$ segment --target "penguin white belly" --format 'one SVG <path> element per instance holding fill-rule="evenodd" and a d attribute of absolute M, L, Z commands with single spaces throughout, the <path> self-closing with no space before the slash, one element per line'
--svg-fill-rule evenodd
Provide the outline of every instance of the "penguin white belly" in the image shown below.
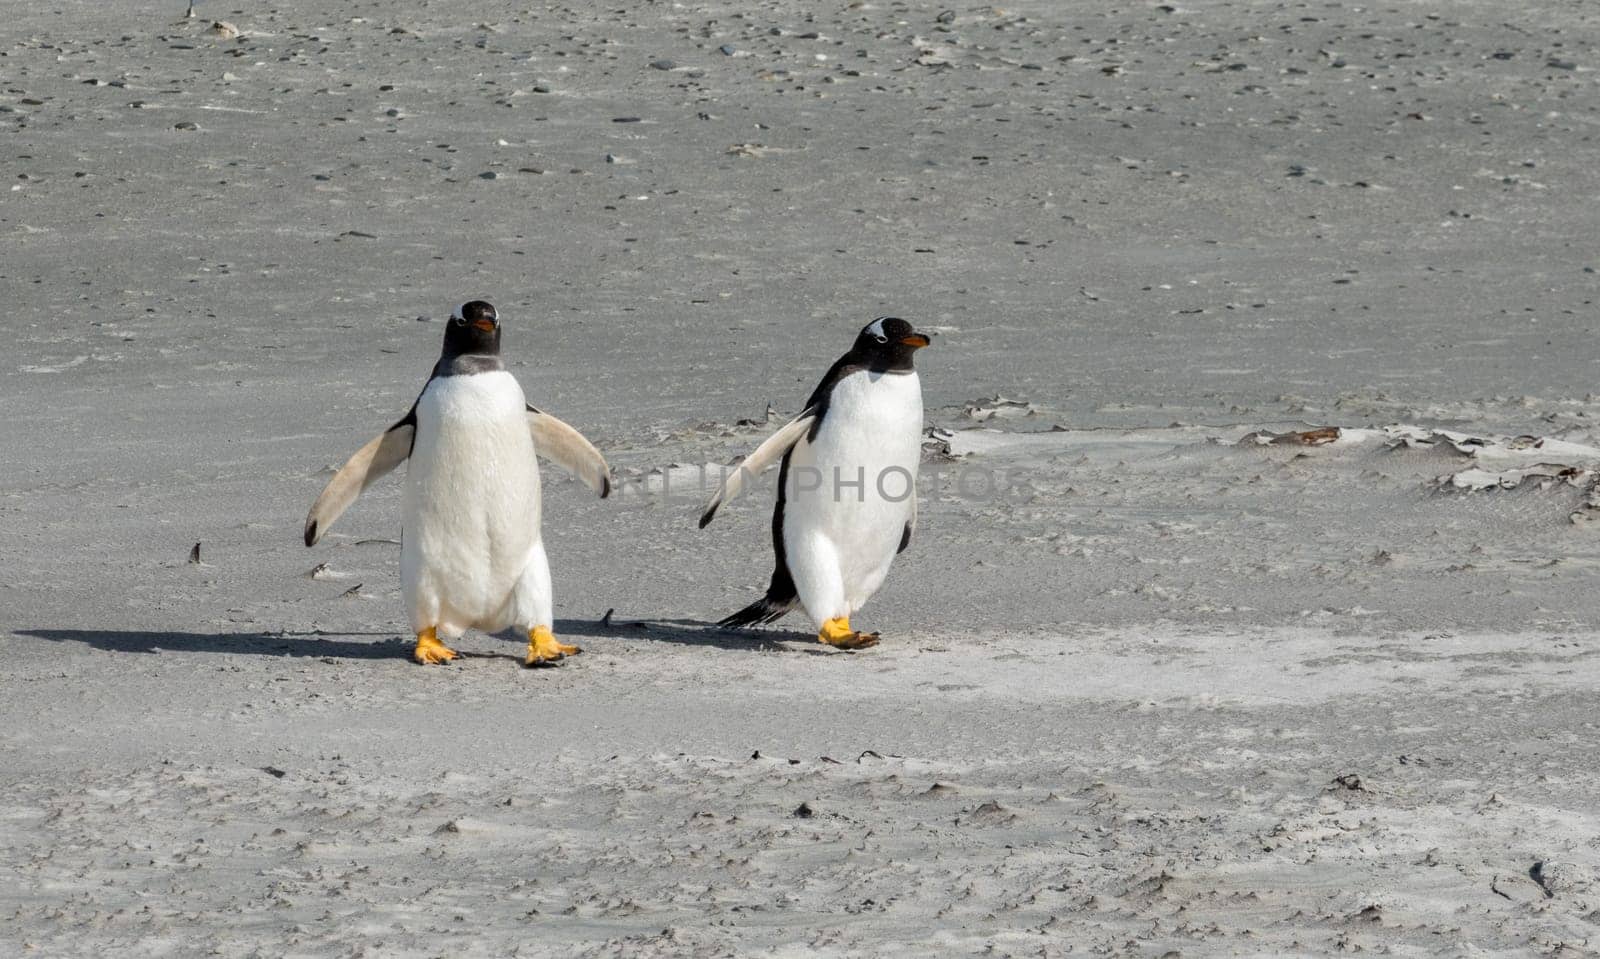
<path fill-rule="evenodd" d="M 414 632 L 434 626 L 443 637 L 454 637 L 470 627 L 493 632 L 511 625 L 521 606 L 515 595 L 535 554 L 542 558 L 539 474 L 522 390 L 510 372 L 493 371 L 436 378 L 423 392 L 416 407 L 416 436 L 408 465 L 403 515 L 402 588 Z"/>
<path fill-rule="evenodd" d="M 825 620 L 849 615 L 861 607 L 882 583 L 899 546 L 913 508 L 920 455 L 923 408 L 919 381 L 915 373 L 874 373 L 863 371 L 844 376 L 835 386 L 816 438 L 800 440 L 791 452 L 783 525 L 786 557 L 801 603 L 819 625 Z"/>

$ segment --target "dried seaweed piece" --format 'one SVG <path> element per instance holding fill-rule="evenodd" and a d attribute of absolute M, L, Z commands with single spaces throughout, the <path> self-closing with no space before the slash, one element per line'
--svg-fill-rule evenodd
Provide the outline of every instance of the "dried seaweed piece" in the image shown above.
<path fill-rule="evenodd" d="M 1255 431 L 1240 439 L 1241 444 L 1252 442 L 1257 445 L 1286 445 L 1317 446 L 1328 445 L 1340 439 L 1344 431 L 1337 427 L 1322 427 L 1304 431 L 1281 433 L 1274 433 L 1267 431 Z"/>

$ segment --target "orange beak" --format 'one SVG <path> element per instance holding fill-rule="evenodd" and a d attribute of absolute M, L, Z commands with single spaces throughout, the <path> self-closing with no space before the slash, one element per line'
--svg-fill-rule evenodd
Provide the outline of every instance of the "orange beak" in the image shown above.
<path fill-rule="evenodd" d="M 931 341 L 927 335 L 920 333 L 913 333 L 902 338 L 899 342 L 903 345 L 905 345 L 920 349 L 930 345 Z"/>
<path fill-rule="evenodd" d="M 481 319 L 474 321 L 473 326 L 486 333 L 495 331 L 496 325 L 494 321 L 487 319 Z"/>

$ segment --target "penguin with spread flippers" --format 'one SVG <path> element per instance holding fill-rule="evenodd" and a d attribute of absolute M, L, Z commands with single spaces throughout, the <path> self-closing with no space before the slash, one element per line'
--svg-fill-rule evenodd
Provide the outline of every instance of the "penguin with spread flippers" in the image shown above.
<path fill-rule="evenodd" d="M 880 317 L 863 329 L 848 352 L 833 364 L 798 416 L 776 432 L 730 472 L 699 518 L 703 529 L 720 508 L 774 462 L 781 462 L 771 529 L 777 565 L 764 597 L 720 622 L 721 627 L 743 627 L 773 622 L 800 606 L 814 620 L 821 643 L 851 650 L 876 645 L 879 634 L 854 631 L 849 619 L 880 587 L 895 556 L 909 546 L 916 523 L 916 480 L 920 458 L 923 421 L 922 394 L 912 356 L 931 341 L 902 318 Z"/>
<path fill-rule="evenodd" d="M 447 323 L 441 356 L 409 413 L 359 450 L 336 473 L 311 508 L 304 531 L 305 544 L 312 547 L 363 490 L 406 461 L 401 560 L 402 589 L 415 644 L 413 658 L 421 664 L 448 663 L 458 655 L 444 643 L 472 627 L 491 633 L 515 625 L 529 636 L 526 666 L 547 666 L 581 650 L 554 638 L 550 572 L 541 535 L 541 486 L 536 454 L 565 467 L 603 498 L 611 492 L 611 474 L 601 454 L 575 428 L 527 404 L 522 388 L 500 358 L 501 328 L 495 307 L 482 300 L 458 306 Z"/>

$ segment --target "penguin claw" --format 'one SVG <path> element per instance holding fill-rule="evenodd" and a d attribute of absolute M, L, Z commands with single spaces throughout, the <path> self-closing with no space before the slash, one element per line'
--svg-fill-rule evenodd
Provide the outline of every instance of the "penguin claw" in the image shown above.
<path fill-rule="evenodd" d="M 562 659 L 582 652 L 581 648 L 575 645 L 563 643 L 557 640 L 547 626 L 538 626 L 530 630 L 528 655 L 524 664 L 526 668 L 547 668 L 557 666 Z"/>
<path fill-rule="evenodd" d="M 413 654 L 414 661 L 422 665 L 447 664 L 459 656 L 457 652 L 447 647 L 437 639 L 435 631 L 431 628 L 418 635 Z"/>
<path fill-rule="evenodd" d="M 868 633 L 856 632 L 849 637 L 831 644 L 838 648 L 848 650 L 866 649 L 878 645 L 880 637 L 878 632 Z"/>
<path fill-rule="evenodd" d="M 839 617 L 825 622 L 818 635 L 819 641 L 835 648 L 850 650 L 869 648 L 878 644 L 881 635 L 877 632 L 867 633 L 856 631 L 851 628 L 847 617 Z"/>

